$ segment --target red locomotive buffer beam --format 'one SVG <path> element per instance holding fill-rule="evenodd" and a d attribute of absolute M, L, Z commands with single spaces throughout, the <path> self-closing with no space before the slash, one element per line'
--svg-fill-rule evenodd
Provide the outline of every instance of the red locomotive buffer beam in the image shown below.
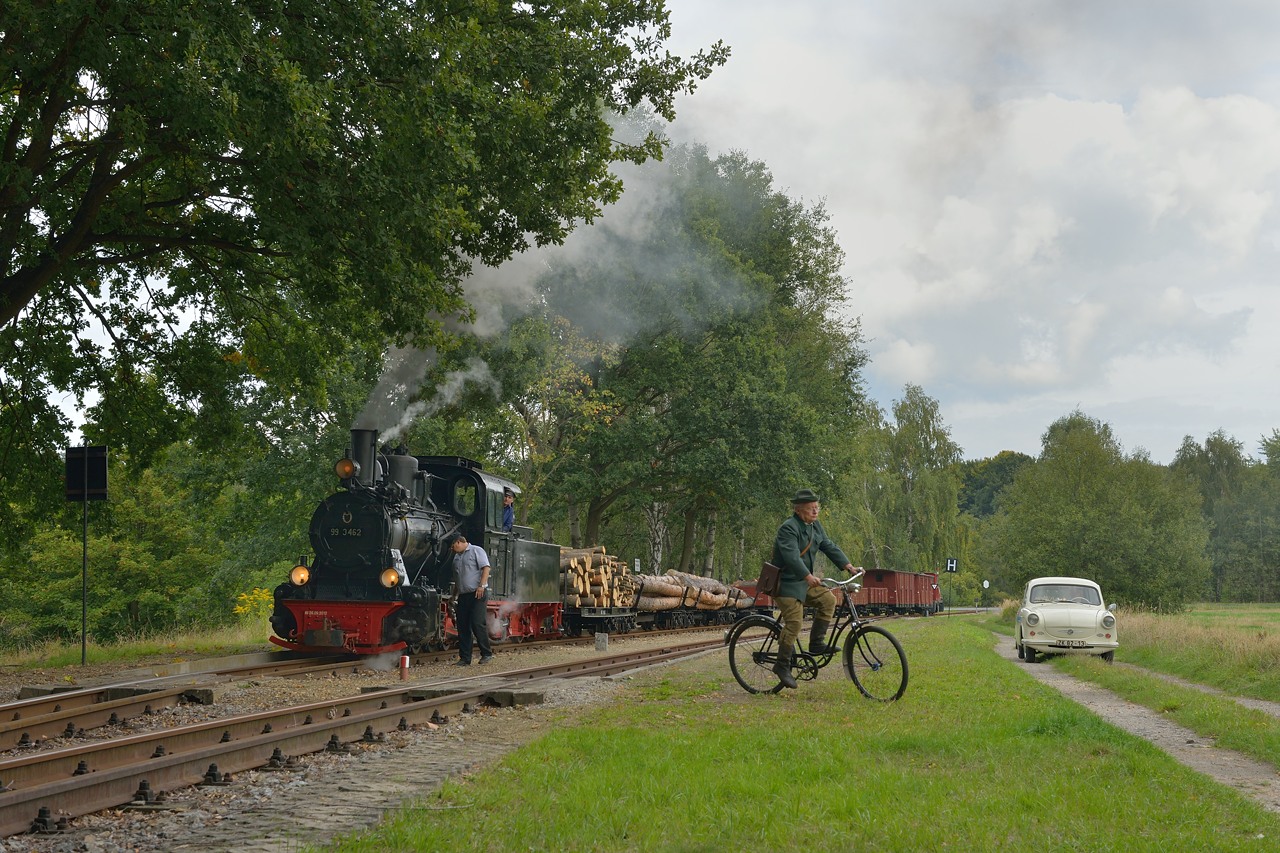
<path fill-rule="evenodd" d="M 358 654 L 374 654 L 407 648 L 403 641 L 383 644 L 382 626 L 386 617 L 404 606 L 404 602 L 348 602 L 287 599 L 282 602 L 293 615 L 298 626 L 295 635 L 286 640 L 272 635 L 270 641 L 291 650 L 315 652 L 330 652 L 340 648 Z"/>
<path fill-rule="evenodd" d="M 554 603 L 527 604 L 505 601 L 491 602 L 486 607 L 486 627 L 489 638 L 496 642 L 541 640 L 563 636 L 562 605 Z M 447 646 L 456 642 L 458 633 L 453 613 L 446 608 L 442 608 L 443 634 Z"/>

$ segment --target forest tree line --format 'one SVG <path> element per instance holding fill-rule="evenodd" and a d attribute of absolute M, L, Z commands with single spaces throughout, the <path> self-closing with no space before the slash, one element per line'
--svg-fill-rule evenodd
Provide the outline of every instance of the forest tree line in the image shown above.
<path fill-rule="evenodd" d="M 15 140 L 0 174 L 0 307 L 0 495 L 8 514 L 0 535 L 0 644 L 16 645 L 75 636 L 80 626 L 81 507 L 62 501 L 62 452 L 73 427 L 57 399 L 80 400 L 85 442 L 111 447 L 111 499 L 89 507 L 90 631 L 98 639 L 226 621 L 241 594 L 275 585 L 307 546 L 306 528 L 315 505 L 338 485 L 331 468 L 373 402 L 409 418 L 394 438 L 414 453 L 470 456 L 522 486 L 517 518 L 548 542 L 600 545 L 651 572 L 674 568 L 730 580 L 753 577 L 798 487 L 821 493 L 824 525 L 857 565 L 923 571 L 960 561 L 942 592 L 958 604 L 1017 595 L 1026 579 L 1042 574 L 1087 574 L 1122 604 L 1174 610 L 1196 599 L 1276 600 L 1280 438 L 1264 439 L 1258 463 L 1230 436 L 1188 439 L 1168 467 L 1124 451 L 1108 425 L 1073 411 L 1046 428 L 1040 453 L 966 461 L 926 389 L 908 385 L 886 411 L 866 396 L 858 306 L 846 303 L 842 248 L 821 203 L 803 203 L 776 187 L 766 163 L 662 141 L 673 100 L 725 60 L 719 44 L 687 60 L 663 54 L 665 11 L 656 3 L 622 16 L 577 3 L 573 22 L 536 7 L 459 3 L 453 18 L 313 5 L 315 14 L 265 22 L 210 12 L 200 27 L 174 27 L 167 3 L 99 15 L 67 29 L 90 3 L 23 8 L 87 42 L 58 41 L 47 26 L 3 32 L 31 42 L 7 54 L 0 117 Z M 387 392 L 387 370 L 407 352 L 431 355 L 410 385 Z M 501 264 L 524 247 L 549 247 L 591 233 L 580 251 L 546 251 L 519 272 Z M 476 281 L 525 276 L 496 303 Z M 386 49 L 362 55 L 374 33 Z"/>

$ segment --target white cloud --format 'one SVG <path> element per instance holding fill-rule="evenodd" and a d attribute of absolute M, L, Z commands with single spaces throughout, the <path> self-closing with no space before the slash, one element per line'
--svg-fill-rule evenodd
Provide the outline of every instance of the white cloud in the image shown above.
<path fill-rule="evenodd" d="M 1274 282 L 1280 245 L 1280 64 L 1273 59 L 1280 28 L 1280 6 L 1253 0 L 1208 5 L 1188 0 L 1058 3 L 1042 0 L 844 4 L 831 0 L 784 6 L 762 0 L 705 0 L 671 9 L 677 40 L 690 47 L 724 37 L 735 57 L 681 104 L 674 136 L 706 143 L 712 151 L 742 150 L 769 165 L 779 187 L 810 202 L 824 197 L 846 252 L 851 304 L 869 337 L 868 387 L 885 406 L 911 381 L 936 397 L 971 456 L 1011 449 L 1034 453 L 1048 423 L 1075 408 L 1108 419 L 1126 446 L 1144 446 L 1167 462 L 1184 433 L 1202 437 L 1221 427 L 1248 443 L 1280 424 L 1280 411 L 1258 393 L 1259 376 L 1280 366 L 1280 320 Z"/>

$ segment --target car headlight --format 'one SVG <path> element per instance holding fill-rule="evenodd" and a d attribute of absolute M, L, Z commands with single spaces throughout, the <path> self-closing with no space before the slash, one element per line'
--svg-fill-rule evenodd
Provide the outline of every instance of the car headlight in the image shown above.
<path fill-rule="evenodd" d="M 384 570 L 380 576 L 380 581 L 383 586 L 387 588 L 393 588 L 399 583 L 400 577 L 396 568 L 392 567 Z"/>
<path fill-rule="evenodd" d="M 1101 622 L 1102 626 L 1107 629 L 1113 629 L 1116 623 L 1116 619 L 1112 613 L 1107 613 L 1102 616 Z"/>
<path fill-rule="evenodd" d="M 1032 626 L 1038 625 L 1040 621 L 1040 617 L 1038 613 L 1032 612 L 1033 613 L 1028 613 L 1025 620 L 1027 625 Z"/>
<path fill-rule="evenodd" d="M 308 584 L 310 577 L 310 571 L 308 567 L 304 565 L 296 565 L 291 571 L 289 575 L 289 579 L 292 584 L 296 586 L 302 586 Z"/>

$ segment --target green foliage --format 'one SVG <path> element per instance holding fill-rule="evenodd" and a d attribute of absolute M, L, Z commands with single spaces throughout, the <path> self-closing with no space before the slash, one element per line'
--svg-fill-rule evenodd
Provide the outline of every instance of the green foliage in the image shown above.
<path fill-rule="evenodd" d="M 840 252 L 821 208 L 807 208 L 774 189 L 767 168 L 738 154 L 712 159 L 702 148 L 676 148 L 664 161 L 635 174 L 630 191 L 639 194 L 647 226 L 610 230 L 594 237 L 606 247 L 596 254 L 557 261 L 539 284 L 544 311 L 517 322 L 485 356 L 504 387 L 503 408 L 489 419 L 509 444 L 493 448 L 527 492 L 519 511 L 531 522 L 555 528 L 562 541 L 605 542 L 615 552 L 648 553 L 649 562 L 690 567 L 715 514 L 731 507 L 735 521 L 758 506 L 784 507 L 786 496 L 800 485 L 832 484 L 849 438 L 860 426 L 851 417 L 862 405 L 856 374 L 863 361 L 857 328 L 835 323 L 832 314 L 841 297 Z M 740 568 L 742 538 L 722 545 Z"/>
<path fill-rule="evenodd" d="M 1189 436 L 1185 438 L 1171 469 L 1189 480 L 1202 496 L 1204 516 L 1212 523 L 1208 553 L 1212 561 L 1213 597 L 1220 601 L 1274 601 L 1280 599 L 1280 505 L 1280 466 L 1275 465 L 1278 432 L 1261 443 L 1267 463 L 1260 464 L 1244 456 L 1242 443 L 1227 436 L 1220 430 L 1209 435 L 1201 447 Z"/>
<path fill-rule="evenodd" d="M 1110 598 L 1132 606 L 1143 605 L 1160 610 L 1175 610 L 1203 595 L 1209 575 L 1205 549 L 1209 530 L 1199 511 L 1199 496 L 1187 480 L 1139 456 L 1125 457 L 1107 425 L 1077 411 L 1051 424 L 1044 437 L 1042 454 L 1035 463 L 1021 468 L 1005 492 L 1001 508 L 989 527 L 992 553 L 1000 562 L 1006 579 L 1018 588 L 1032 577 L 1050 575 L 1085 576 L 1098 582 Z"/>
<path fill-rule="evenodd" d="M 223 557 L 223 548 L 189 514 L 189 493 L 157 468 L 131 474 L 118 459 L 111 467 L 112 500 L 91 504 L 89 535 L 87 542 L 89 632 L 101 641 L 197 621 L 209 622 L 226 613 L 208 600 L 217 593 L 216 585 L 193 584 L 192 580 L 214 577 Z M 43 528 L 11 556 L 6 567 L 6 596 L 0 606 L 15 627 L 7 639 L 13 644 L 27 644 L 53 638 L 69 639 L 78 635 L 81 625 L 82 579 L 86 549 L 82 526 L 68 524 Z"/>
<path fill-rule="evenodd" d="M 1213 533 L 1210 546 L 1217 600 L 1235 602 L 1280 601 L 1280 501 L 1280 474 L 1268 465 L 1252 465 L 1238 478 L 1233 494 L 1216 501 L 1213 506 Z"/>
<path fill-rule="evenodd" d="M 39 482 L 67 426 L 47 401 L 53 395 L 100 396 L 89 417 L 140 465 L 169 443 L 196 434 L 209 445 L 244 441 L 242 407 L 262 389 L 324 404 L 328 368 L 388 341 L 439 342 L 441 320 L 469 314 L 458 284 L 474 262 L 495 264 L 528 244 L 560 241 L 575 221 L 591 221 L 622 189 L 609 164 L 642 161 L 662 151 L 654 132 L 629 142 L 616 139 L 608 117 L 643 107 L 671 120 L 675 94 L 690 90 L 728 56 L 721 44 L 686 59 L 668 54 L 669 16 L 662 3 L 537 5 L 459 0 L 447 4 L 209 3 L 15 0 L 5 4 L 0 69 L 0 124 L 9 143 L 0 154 L 0 455 L 7 476 L 0 499 L 19 505 L 20 519 L 46 511 L 54 497 L 45 489 L 29 496 L 15 483 Z"/>
<path fill-rule="evenodd" d="M 219 625 L 230 619 L 239 594 L 256 586 L 274 586 L 299 554 L 307 550 L 305 530 L 315 504 L 333 485 L 320 459 L 292 455 L 276 444 L 273 453 L 245 454 L 235 458 L 202 455 L 182 443 L 157 454 L 150 467 L 138 469 L 124 453 L 111 455 L 108 501 L 90 503 L 87 547 L 89 632 L 99 643 L 197 625 Z M 82 575 L 85 548 L 80 503 L 64 507 L 58 522 L 42 525 L 28 540 L 4 553 L 0 596 L 0 624 L 8 625 L 3 644 L 11 647 L 79 636 L 81 621 Z M 338 457 L 342 444 L 324 454 L 324 464 Z"/>
<path fill-rule="evenodd" d="M 959 498 L 959 507 L 961 511 L 979 518 L 988 518 L 995 514 L 1001 492 L 1012 483 L 1017 471 L 1035 460 L 1025 454 L 1012 451 L 1002 451 L 993 457 L 961 462 L 960 469 L 962 481 Z"/>
<path fill-rule="evenodd" d="M 853 532 L 849 553 L 855 564 L 910 571 L 939 571 L 950 557 L 970 566 L 967 531 L 961 524 L 957 509 L 959 448 L 951 439 L 936 402 L 919 387 L 909 384 L 892 408 L 893 421 L 885 422 L 879 412 L 872 413 L 869 427 L 843 478 L 851 509 Z"/>

